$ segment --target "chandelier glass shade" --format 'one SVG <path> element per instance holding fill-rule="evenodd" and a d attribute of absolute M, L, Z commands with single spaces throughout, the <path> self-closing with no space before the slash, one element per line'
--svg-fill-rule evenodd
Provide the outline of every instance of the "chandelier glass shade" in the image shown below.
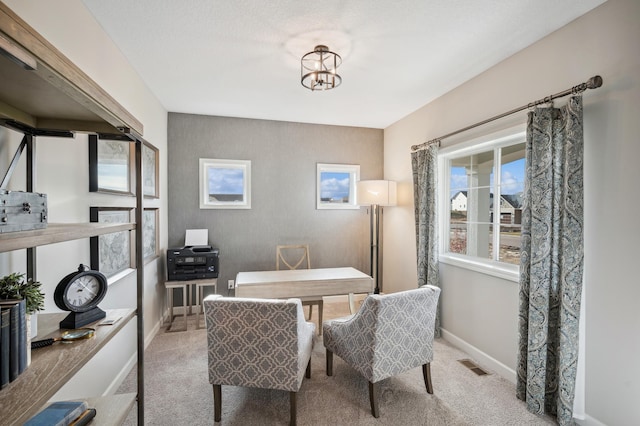
<path fill-rule="evenodd" d="M 305 54 L 301 60 L 301 84 L 305 87 L 313 91 L 320 90 L 329 90 L 337 87 L 341 84 L 342 80 L 341 76 L 337 73 L 337 68 L 341 65 L 342 61 L 341 57 L 336 53 L 329 51 L 328 47 L 324 45 L 317 45 L 312 52 Z"/>

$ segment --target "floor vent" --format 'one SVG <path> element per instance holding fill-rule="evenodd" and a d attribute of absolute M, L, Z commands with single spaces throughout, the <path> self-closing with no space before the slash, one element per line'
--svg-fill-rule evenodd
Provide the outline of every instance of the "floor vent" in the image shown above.
<path fill-rule="evenodd" d="M 488 375 L 489 373 L 480 367 L 473 361 L 469 359 L 462 359 L 457 361 L 475 373 L 480 376 L 484 375 Z"/>

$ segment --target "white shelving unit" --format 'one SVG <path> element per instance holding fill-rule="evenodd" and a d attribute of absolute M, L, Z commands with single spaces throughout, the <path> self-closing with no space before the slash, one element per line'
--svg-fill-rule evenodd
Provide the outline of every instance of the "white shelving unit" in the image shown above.
<path fill-rule="evenodd" d="M 35 161 L 36 138 L 40 136 L 71 137 L 76 132 L 126 136 L 135 146 L 136 194 L 136 210 L 135 223 L 121 224 L 88 223 L 68 224 L 50 224 L 44 229 L 0 234 L 0 252 L 27 249 L 27 276 L 36 277 L 36 247 L 127 230 L 135 231 L 135 245 L 137 272 L 137 294 L 136 309 L 109 310 L 106 314 L 122 318 L 113 327 L 97 327 L 95 338 L 69 345 L 55 345 L 32 352 L 32 364 L 15 380 L 0 391 L 0 418 L 3 424 L 21 424 L 44 407 L 46 403 L 61 387 L 135 317 L 137 332 L 137 358 L 138 384 L 137 393 L 116 395 L 102 398 L 89 398 L 90 404 L 97 407 L 97 415 L 92 424 L 120 424 L 136 401 L 138 409 L 138 424 L 144 424 L 144 388 L 143 267 L 142 217 L 143 211 L 142 168 L 143 125 L 59 51 L 4 4 L 0 1 L 0 125 L 23 133 L 26 144 L 27 166 L 27 191 L 33 191 L 33 177 L 37 168 Z M 66 314 L 38 314 L 38 339 L 58 333 L 58 323 Z"/>

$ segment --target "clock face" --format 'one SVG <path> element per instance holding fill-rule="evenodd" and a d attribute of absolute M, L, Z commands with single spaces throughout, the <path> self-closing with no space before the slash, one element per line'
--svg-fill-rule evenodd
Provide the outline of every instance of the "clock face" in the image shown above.
<path fill-rule="evenodd" d="M 64 277 L 57 286 L 54 293 L 54 300 L 59 309 L 76 312 L 86 312 L 95 309 L 104 297 L 106 293 L 108 285 L 106 277 L 98 271 L 90 270 L 85 266 L 81 264 L 77 272 L 74 272 Z"/>
<path fill-rule="evenodd" d="M 71 282 L 67 288 L 66 296 L 68 304 L 72 307 L 77 308 L 82 308 L 92 303 L 100 293 L 101 286 L 98 280 L 95 276 L 83 275 Z"/>

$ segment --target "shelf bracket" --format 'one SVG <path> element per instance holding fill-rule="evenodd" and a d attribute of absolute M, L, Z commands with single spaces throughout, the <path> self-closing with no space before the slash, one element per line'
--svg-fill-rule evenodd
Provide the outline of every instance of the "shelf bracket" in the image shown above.
<path fill-rule="evenodd" d="M 21 155 L 25 148 L 27 144 L 27 140 L 28 136 L 26 134 L 22 140 L 15 154 L 1 183 L 0 184 L 0 189 L 5 190 L 10 180 L 15 168 L 17 165 Z"/>

